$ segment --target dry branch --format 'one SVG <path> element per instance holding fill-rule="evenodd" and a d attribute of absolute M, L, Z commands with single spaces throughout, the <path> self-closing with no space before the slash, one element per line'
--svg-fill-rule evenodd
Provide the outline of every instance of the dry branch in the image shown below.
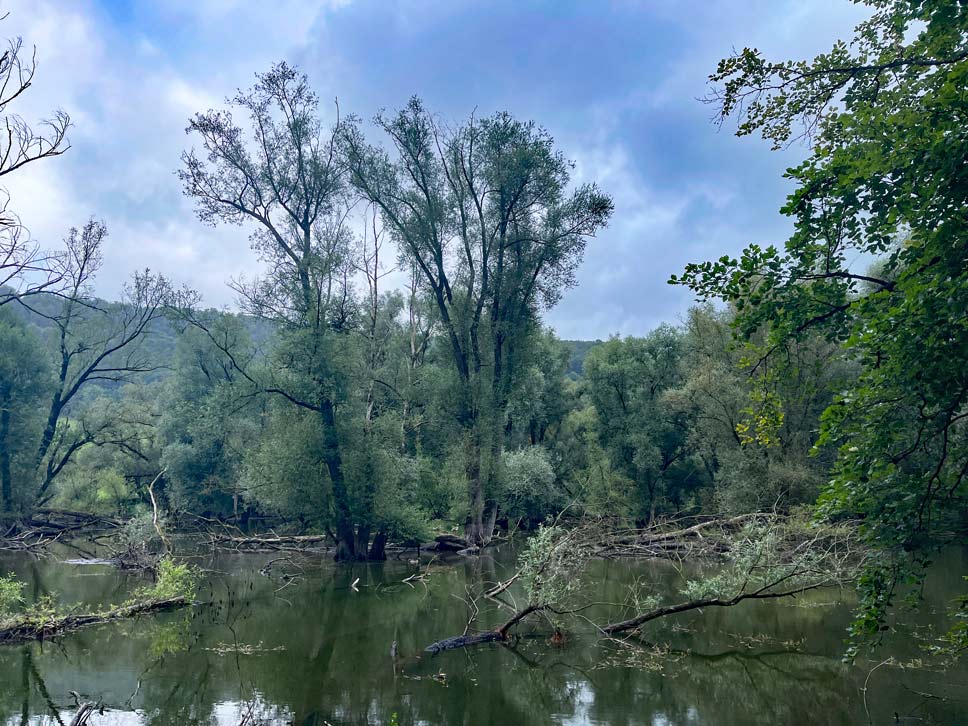
<path fill-rule="evenodd" d="M 262 552 L 285 550 L 330 549 L 331 538 L 327 535 L 302 535 L 240 536 L 217 533 L 211 533 L 209 542 L 216 547 L 222 547 L 239 551 Z"/>
<path fill-rule="evenodd" d="M 531 577 L 529 603 L 498 628 L 471 636 L 464 635 L 436 641 L 425 649 L 431 653 L 483 643 L 506 640 L 510 630 L 531 615 L 547 611 L 560 615 L 576 614 L 592 604 L 573 607 L 562 605 L 563 590 L 554 585 L 555 579 L 575 577 L 568 569 L 567 561 L 594 555 L 626 556 L 675 551 L 707 556 L 724 554 L 721 572 L 687 584 L 683 592 L 688 598 L 679 603 L 648 607 L 642 612 L 602 625 L 592 623 L 598 631 L 608 636 L 637 631 L 644 624 L 667 616 L 714 607 L 731 607 L 748 600 L 789 598 L 812 590 L 839 585 L 851 579 L 864 556 L 853 527 L 815 528 L 779 515 L 751 514 L 724 520 L 709 520 L 670 530 L 666 524 L 641 530 L 609 530 L 597 522 L 580 526 L 562 533 L 536 562 L 533 552 L 514 576 L 482 593 L 489 598 L 506 590 L 516 579 Z"/>

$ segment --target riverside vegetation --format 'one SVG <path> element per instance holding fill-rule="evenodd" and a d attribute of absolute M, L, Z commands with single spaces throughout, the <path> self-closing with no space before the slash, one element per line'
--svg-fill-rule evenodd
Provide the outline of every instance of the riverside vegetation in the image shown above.
<path fill-rule="evenodd" d="M 787 242 L 691 265 L 670 278 L 698 297 L 684 319 L 644 335 L 590 342 L 559 340 L 541 318 L 575 282 L 584 251 L 615 213 L 608 190 L 572 181 L 572 167 L 544 127 L 503 113 L 446 124 L 418 98 L 367 121 L 334 108 L 328 124 L 308 78 L 284 61 L 257 75 L 254 86 L 191 118 L 177 176 L 203 224 L 241 226 L 264 266 L 261 278 L 235 280 L 238 312 L 207 310 L 196 293 L 148 270 L 135 273 L 117 302 L 93 295 L 108 229 L 94 218 L 67 231 L 61 248 L 40 249 L 7 209 L 0 230 L 0 547 L 32 557 L 86 535 L 106 562 L 157 578 L 121 606 L 71 612 L 45 593 L 24 601 L 24 582 L 0 577 L 0 641 L 54 636 L 83 625 L 193 604 L 201 574 L 180 560 L 202 537 L 214 547 L 275 552 L 262 574 L 285 568 L 277 593 L 300 580 L 297 552 L 324 550 L 346 569 L 399 556 L 417 558 L 406 586 L 433 587 L 420 545 L 479 559 L 511 539 L 515 564 L 502 576 L 466 586 L 463 634 L 437 633 L 424 647 L 432 654 L 483 643 L 509 644 L 527 627 L 543 630 L 555 647 L 580 630 L 649 651 L 651 622 L 833 589 L 857 593 L 841 653 L 849 660 L 880 653 L 900 633 L 916 631 L 924 663 L 953 667 L 968 645 L 968 590 L 948 598 L 927 633 L 915 613 L 933 562 L 967 543 L 968 517 L 968 8 L 956 2 L 877 0 L 851 40 L 810 61 L 770 61 L 749 47 L 719 62 L 707 103 L 742 136 L 759 134 L 777 149 L 804 141 L 805 159 L 786 173 L 795 186 L 784 209 L 794 228 Z M 9 120 L 0 177 L 67 152 L 67 114 L 33 130 L 14 111 L 35 70 L 18 40 L 0 60 L 0 111 Z M 588 593 L 601 558 L 661 558 L 685 568 L 679 583 L 662 591 L 632 578 L 610 604 Z"/>

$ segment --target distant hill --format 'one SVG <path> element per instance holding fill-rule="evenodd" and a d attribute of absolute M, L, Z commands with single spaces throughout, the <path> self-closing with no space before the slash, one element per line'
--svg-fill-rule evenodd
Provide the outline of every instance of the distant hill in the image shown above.
<path fill-rule="evenodd" d="M 166 367 L 173 357 L 177 335 L 167 319 L 161 318 L 151 326 L 151 333 L 143 344 L 144 348 L 154 360 Z M 582 377 L 584 359 L 591 348 L 603 342 L 602 340 L 562 340 L 561 342 L 569 351 L 567 375 L 574 379 Z M 240 316 L 254 343 L 258 346 L 264 343 L 272 334 L 273 324 L 245 315 Z M 43 338 L 53 326 L 51 321 L 16 304 L 9 304 L 9 310 L 34 327 Z M 53 295 L 41 294 L 30 298 L 30 306 L 43 313 L 53 314 L 62 305 L 62 300 Z M 123 312 L 123 304 L 94 298 L 91 302 L 96 306 L 119 315 Z M 167 376 L 168 370 L 164 367 L 144 377 L 148 381 L 161 379 Z"/>
<path fill-rule="evenodd" d="M 149 326 L 149 334 L 141 344 L 141 348 L 152 362 L 160 367 L 156 370 L 139 377 L 148 383 L 165 379 L 170 374 L 170 365 L 174 355 L 178 334 L 170 321 L 162 315 Z M 43 293 L 29 297 L 30 309 L 15 303 L 8 303 L 5 308 L 31 326 L 42 340 L 46 340 L 52 345 L 56 345 L 56 340 L 51 337 L 56 330 L 52 321 L 44 316 L 57 314 L 63 304 L 63 300 L 53 295 Z M 254 344 L 259 347 L 272 335 L 273 325 L 248 315 L 239 315 Z M 120 319 L 126 308 L 124 303 L 106 301 L 99 298 L 91 298 L 88 304 L 106 311 L 116 319 Z M 100 387 L 110 389 L 116 388 L 114 384 L 106 383 Z M 219 311 L 205 311 L 217 315 L 226 314 Z"/>
<path fill-rule="evenodd" d="M 602 340 L 587 341 L 579 340 L 562 340 L 561 342 L 569 349 L 570 353 L 569 363 L 567 372 L 570 377 L 577 378 L 582 376 L 584 359 L 591 348 L 602 343 Z"/>

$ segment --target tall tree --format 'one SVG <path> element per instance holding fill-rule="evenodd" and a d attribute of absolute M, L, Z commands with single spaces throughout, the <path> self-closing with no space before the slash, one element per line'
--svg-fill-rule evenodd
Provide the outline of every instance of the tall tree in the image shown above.
<path fill-rule="evenodd" d="M 968 494 L 968 269 L 968 131 L 968 5 L 934 0 L 877 0 L 872 17 L 857 27 L 855 38 L 810 61 L 769 62 L 751 48 L 721 61 L 711 81 L 724 84 L 712 97 L 722 117 L 738 116 L 740 136 L 759 132 L 777 148 L 802 138 L 812 144 L 809 157 L 787 173 L 797 186 L 783 209 L 796 226 L 784 248 L 749 246 L 739 258 L 689 265 L 681 280 L 704 298 L 721 297 L 736 302 L 738 333 L 747 336 L 768 321 L 771 329 L 762 353 L 763 360 L 782 361 L 781 352 L 810 331 L 819 330 L 859 362 L 861 375 L 826 411 L 820 441 L 840 446 L 833 477 L 823 499 L 827 513 L 863 516 L 868 534 L 887 554 L 863 579 L 864 608 L 854 633 L 874 635 L 880 630 L 899 582 L 928 559 L 931 551 L 963 528 Z M 856 258 L 880 257 L 877 273 L 857 269 Z"/>
<path fill-rule="evenodd" d="M 517 349 L 542 307 L 554 305 L 573 280 L 588 238 L 606 223 L 612 211 L 612 200 L 591 184 L 569 191 L 570 165 L 553 146 L 552 136 L 532 122 L 520 122 L 504 112 L 485 119 L 472 118 L 452 129 L 443 128 L 416 97 L 396 115 L 379 115 L 374 121 L 389 139 L 395 155 L 366 142 L 358 124 L 346 124 L 340 133 L 353 184 L 366 199 L 377 206 L 406 260 L 417 268 L 422 284 L 435 302 L 458 381 L 455 415 L 465 437 L 465 467 L 469 499 L 465 534 L 470 541 L 481 544 L 489 540 L 497 510 L 492 498 L 499 476 L 506 410 L 518 362 Z"/>
<path fill-rule="evenodd" d="M 295 406 L 315 413 L 321 426 L 323 458 L 332 488 L 338 543 L 337 559 L 360 558 L 343 464 L 336 410 L 345 393 L 345 372 L 337 365 L 351 313 L 349 239 L 344 222 L 348 213 L 343 165 L 335 144 L 340 121 L 328 133 L 318 115 L 319 102 L 306 77 L 283 62 L 256 76 L 256 85 L 226 102 L 249 116 L 251 134 L 247 135 L 226 110 L 195 114 L 186 131 L 199 137 L 206 156 L 201 159 L 194 150 L 183 153 L 180 175 L 186 195 L 194 199 L 199 219 L 210 224 L 254 224 L 251 242 L 269 271 L 260 280 L 235 284 L 247 312 L 278 324 L 286 340 L 274 359 L 275 374 L 264 380 L 242 366 L 238 371 L 266 392 L 282 397 Z"/>

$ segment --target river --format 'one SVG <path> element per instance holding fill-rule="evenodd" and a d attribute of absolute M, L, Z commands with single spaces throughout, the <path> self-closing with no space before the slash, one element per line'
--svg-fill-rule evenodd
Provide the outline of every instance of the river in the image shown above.
<path fill-rule="evenodd" d="M 891 635 L 886 647 L 849 666 L 841 661 L 850 609 L 850 592 L 820 591 L 793 600 L 744 603 L 736 607 L 688 614 L 649 625 L 646 634 L 653 647 L 630 647 L 604 642 L 580 622 L 573 623 L 563 645 L 549 643 L 549 625 L 535 620 L 510 645 L 492 644 L 430 656 L 422 648 L 440 638 L 462 633 L 467 620 L 467 595 L 513 572 L 513 552 L 498 549 L 479 559 L 421 562 L 424 581 L 402 582 L 418 570 L 408 555 L 379 564 L 337 567 L 318 554 L 274 563 L 271 578 L 259 572 L 276 554 L 205 553 L 193 559 L 205 571 L 199 607 L 85 629 L 52 642 L 0 647 L 0 725 L 69 723 L 74 708 L 71 690 L 85 700 L 102 700 L 107 708 L 90 726 L 185 724 L 323 726 L 327 724 L 599 724 L 673 726 L 692 724 L 968 724 L 968 663 L 942 670 L 925 658 L 917 634 Z M 28 599 L 55 592 L 59 601 L 91 607 L 120 602 L 143 581 L 107 566 L 72 564 L 68 550 L 43 559 L 0 552 L 0 572 L 13 571 L 27 582 Z M 650 561 L 594 561 L 586 574 L 588 597 L 601 602 L 621 602 L 634 580 L 657 592 L 673 593 L 682 577 L 670 563 Z M 943 608 L 962 590 L 961 576 L 968 571 L 968 554 L 953 550 L 932 568 L 919 612 L 904 616 L 921 627 L 942 622 Z M 481 624 L 498 623 L 500 614 L 483 609 Z M 398 659 L 389 657 L 392 642 L 397 641 Z M 871 671 L 890 654 L 897 659 Z"/>

